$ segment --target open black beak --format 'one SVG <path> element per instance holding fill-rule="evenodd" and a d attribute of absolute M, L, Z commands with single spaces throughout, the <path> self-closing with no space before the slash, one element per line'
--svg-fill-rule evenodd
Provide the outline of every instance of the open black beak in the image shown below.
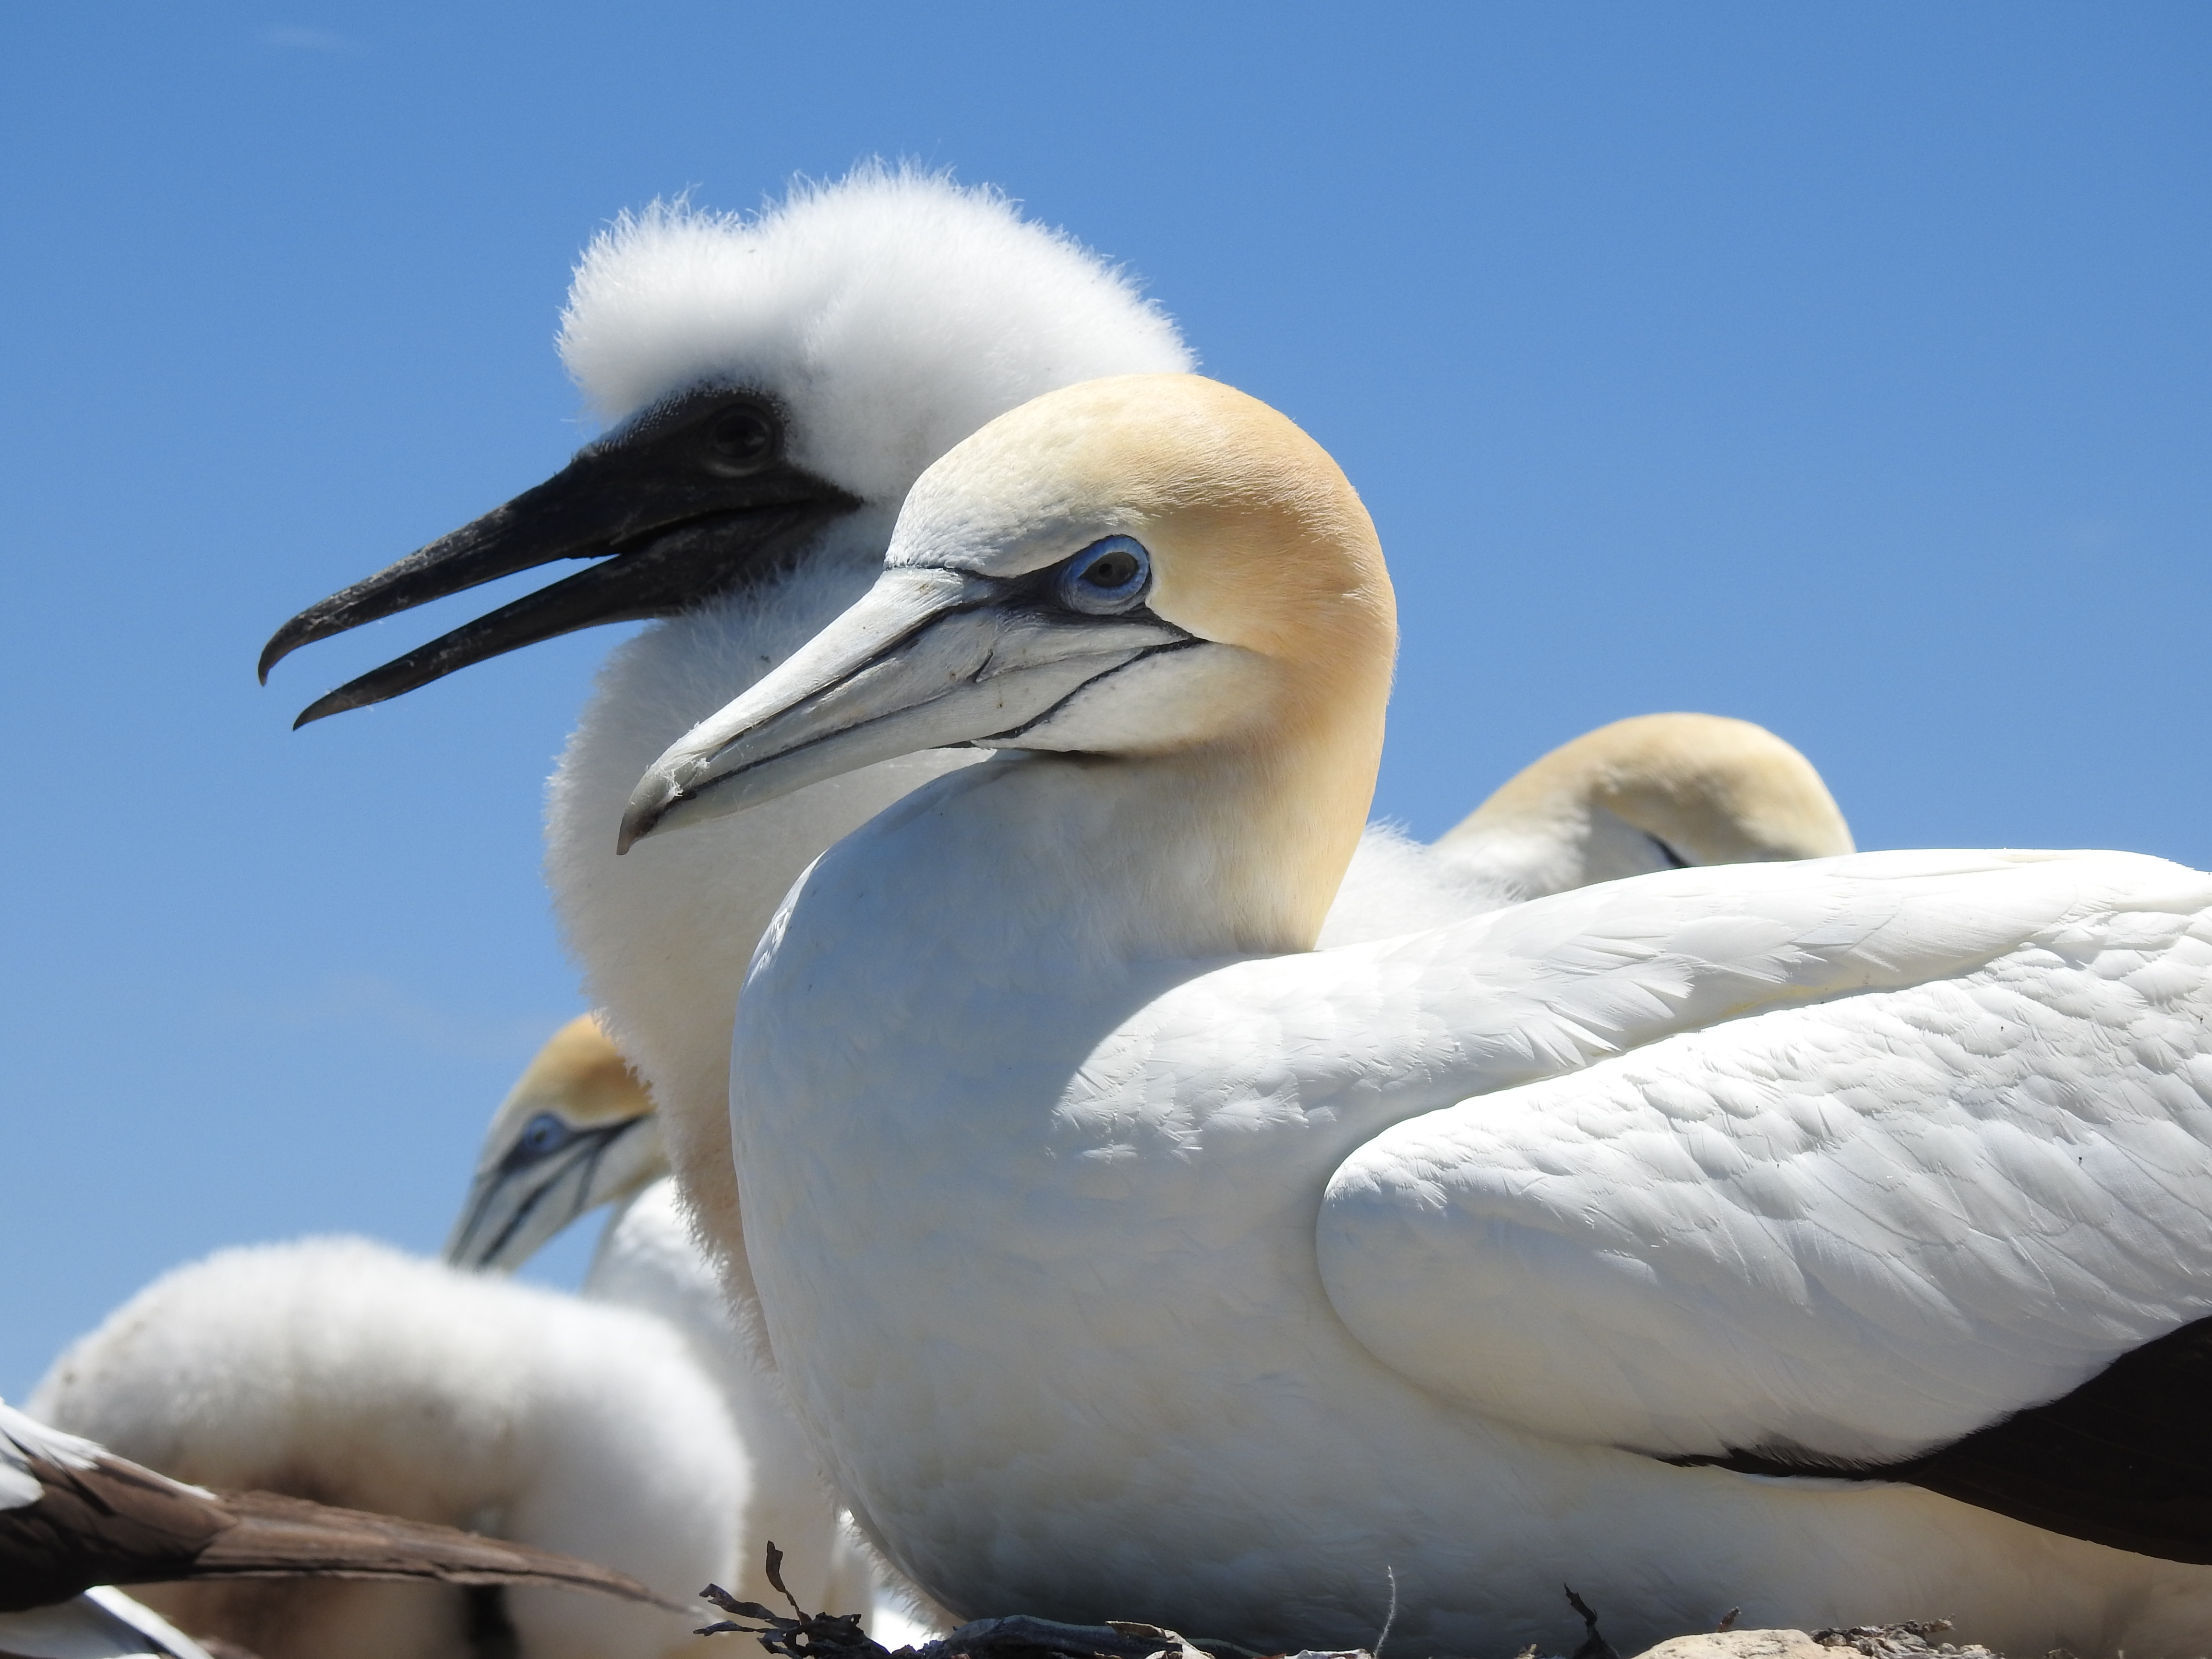
<path fill-rule="evenodd" d="M 830 520 L 860 507 L 857 499 L 784 459 L 784 416 L 774 403 L 757 393 L 706 387 L 670 400 L 581 451 L 562 471 L 489 514 L 295 617 L 273 635 L 259 659 L 260 678 L 298 647 L 553 560 L 597 558 L 600 562 L 467 623 L 345 684 L 308 706 L 295 725 L 393 698 L 472 663 L 588 626 L 674 615 L 783 562 Z"/>

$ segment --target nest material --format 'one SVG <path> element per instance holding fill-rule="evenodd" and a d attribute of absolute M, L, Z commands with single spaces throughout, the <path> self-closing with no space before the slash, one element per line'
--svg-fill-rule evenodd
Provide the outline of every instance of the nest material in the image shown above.
<path fill-rule="evenodd" d="M 783 1583 L 781 1552 L 771 1542 L 767 1547 L 766 1577 L 791 1607 L 790 1617 L 709 1584 L 702 1595 L 732 1617 L 700 1629 L 697 1634 L 750 1633 L 777 1659 L 1376 1659 L 1370 1650 L 1304 1650 L 1294 1654 L 1264 1656 L 1222 1640 L 1186 1638 L 1164 1627 L 1127 1620 L 1080 1626 L 1021 1614 L 971 1621 L 922 1646 L 888 1650 L 862 1630 L 862 1614 L 806 1613 Z M 1960 1646 L 1930 1640 L 1952 1628 L 1950 1620 L 1940 1620 L 1884 1626 L 1826 1628 L 1794 1639 L 1871 1659 L 2004 1659 L 1980 1644 Z M 1586 1638 L 1571 1655 L 1553 1659 L 1622 1659 L 1600 1632 L 1595 1611 L 1569 1586 L 1565 1596 L 1586 1626 Z M 1732 1608 L 1701 1650 L 1724 1656 L 1737 1643 L 1767 1632 L 1734 1632 L 1737 1611 Z M 1533 1644 L 1514 1659 L 1545 1659 Z M 2071 1654 L 2055 1650 L 2037 1659 L 2075 1659 Z"/>

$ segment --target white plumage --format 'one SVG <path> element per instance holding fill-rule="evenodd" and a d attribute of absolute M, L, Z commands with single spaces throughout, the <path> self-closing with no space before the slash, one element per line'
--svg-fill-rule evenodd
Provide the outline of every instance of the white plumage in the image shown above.
<path fill-rule="evenodd" d="M 486 1134 L 475 1181 L 447 1256 L 463 1268 L 515 1268 L 570 1222 L 606 1204 L 615 1206 L 580 1288 L 585 1297 L 662 1317 L 684 1335 L 702 1370 L 718 1383 L 746 1455 L 750 1480 L 731 1497 L 739 1506 L 732 1559 L 714 1575 L 715 1582 L 756 1602 L 781 1601 L 764 1574 L 765 1544 L 779 1546 L 787 1589 L 809 1608 L 868 1614 L 878 1604 L 874 1568 L 842 1522 L 837 1502 L 776 1384 L 744 1341 L 713 1266 L 696 1241 L 668 1168 L 651 1098 L 595 1020 L 585 1015 L 563 1026 L 538 1052 L 495 1112 Z M 896 1606 L 868 1623 L 872 1632 L 881 1622 L 908 1622 Z"/>
<path fill-rule="evenodd" d="M 992 416 L 1055 386 L 1109 374 L 1188 368 L 1191 358 L 1170 322 L 1114 270 L 1062 234 L 1025 219 L 1002 197 L 915 172 L 864 169 L 834 186 L 803 189 L 755 221 L 662 209 L 624 220 L 593 243 L 578 270 L 562 333 L 562 356 L 595 410 L 616 422 L 679 386 L 720 378 L 769 393 L 787 410 L 791 453 L 863 504 L 826 531 L 788 574 L 653 626 L 612 653 L 556 771 L 549 796 L 547 873 L 564 931 L 610 1030 L 652 1087 L 685 1194 L 744 1283 L 726 1116 L 731 1011 L 755 941 L 793 880 L 820 851 L 908 790 L 967 757 L 907 757 L 788 799 L 755 822 L 618 862 L 611 830 L 639 774 L 672 739 L 750 684 L 866 587 L 905 490 L 927 465 Z"/>
<path fill-rule="evenodd" d="M 721 1396 L 678 1334 L 657 1318 L 444 1268 L 361 1240 L 326 1239 L 226 1251 L 160 1279 L 62 1355 L 30 1402 L 33 1413 L 140 1462 L 213 1486 L 275 1490 L 353 1507 L 490 1532 L 627 1571 L 670 1598 L 685 1601 L 735 1558 L 735 1524 L 750 1473 Z M 265 1659 L 460 1659 L 471 1651 L 466 1596 L 451 1588 L 338 1582 L 230 1583 L 149 1588 L 145 1598 L 188 1628 L 236 1641 Z M 690 1621 L 680 1613 L 550 1589 L 502 1590 L 522 1659 L 641 1659 L 690 1648 Z"/>
<path fill-rule="evenodd" d="M 784 1373 L 855 1512 L 899 1564 L 957 1610 L 1139 1616 L 1268 1647 L 1370 1638 L 1396 1583 L 1402 1644 L 1471 1653 L 1568 1634 L 1546 1609 L 1568 1577 L 1632 1641 L 1699 1626 L 1731 1605 L 1780 1626 L 1949 1613 L 1966 1635 L 2010 1650 L 2198 1656 L 2212 1627 L 2212 1570 L 2061 1535 L 2167 1525 L 2139 1419 L 2117 1418 L 2119 1509 L 2033 1526 L 1903 1483 L 1778 1480 L 1662 1462 L 1662 1454 L 1832 1467 L 1936 1450 L 2188 1328 L 2212 1307 L 2212 877 L 2130 854 L 1926 853 L 1668 872 L 1595 886 L 1429 931 L 1310 954 L 1372 788 L 1392 636 L 1388 582 L 1364 512 L 1328 459 L 1272 410 L 1194 377 L 1146 377 L 1056 392 L 984 428 L 918 483 L 870 593 L 783 666 L 664 756 L 637 788 L 625 838 L 728 811 L 894 744 L 969 741 L 1018 751 L 932 783 L 826 854 L 770 928 L 737 1011 L 732 1108 L 752 1267 Z"/>

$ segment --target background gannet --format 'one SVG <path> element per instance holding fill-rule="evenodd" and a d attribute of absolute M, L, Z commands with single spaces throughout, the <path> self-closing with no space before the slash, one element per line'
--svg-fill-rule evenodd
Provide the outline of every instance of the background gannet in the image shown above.
<path fill-rule="evenodd" d="M 1552 750 L 1516 774 L 1436 844 L 1418 844 L 1385 825 L 1369 825 L 1330 907 L 1318 940 L 1323 947 L 1374 939 L 1482 913 L 1500 904 L 1666 867 L 1832 856 L 1854 851 L 1849 828 L 1817 771 L 1796 749 L 1765 728 L 1741 720 L 1684 712 L 1632 717 L 1601 726 Z"/>
<path fill-rule="evenodd" d="M 446 1248 L 446 1260 L 463 1268 L 513 1270 L 575 1219 L 608 1204 L 626 1200 L 668 1174 L 668 1161 L 649 1093 L 595 1018 L 587 1014 L 571 1020 L 548 1039 L 495 1111 L 484 1137 L 471 1187 Z"/>
<path fill-rule="evenodd" d="M 1848 827 L 1819 773 L 1792 745 L 1753 722 L 1702 714 L 1673 713 L 1632 717 L 1607 724 L 1553 750 L 1508 781 L 1437 844 L 1528 898 L 1663 868 L 1835 856 L 1856 850 Z"/>
<path fill-rule="evenodd" d="M 667 1149 L 708 1243 L 740 1297 L 748 1293 L 726 1122 L 731 1011 L 755 941 L 794 878 L 827 845 L 918 783 L 967 757 L 911 756 L 830 782 L 739 824 L 618 863 L 608 832 L 639 773 L 672 740 L 752 682 L 866 587 L 905 490 L 925 466 L 988 419 L 1045 390 L 1104 374 L 1187 369 L 1192 361 L 1172 325 L 1121 274 L 1063 234 L 1024 219 L 1004 197 L 926 173 L 865 167 L 838 184 L 795 188 L 787 200 L 750 220 L 660 206 L 617 220 L 582 256 L 562 322 L 561 355 L 595 411 L 615 428 L 551 481 L 287 623 L 264 653 L 263 673 L 297 646 L 507 574 L 561 559 L 612 556 L 360 678 L 310 707 L 303 720 L 394 696 L 473 661 L 592 623 L 663 618 L 613 653 L 556 772 L 549 798 L 547 871 L 563 931 L 585 973 L 586 994 L 659 1101 Z"/>
<path fill-rule="evenodd" d="M 1908 853 L 1671 871 L 1585 887 L 1428 932 L 1326 952 L 1310 950 L 1361 829 L 1380 749 L 1395 629 L 1389 580 L 1365 512 L 1328 457 L 1277 413 L 1196 377 L 1151 375 L 1055 392 L 988 425 L 916 483 L 875 586 L 811 643 L 655 763 L 624 817 L 625 844 L 915 745 L 966 742 L 1015 751 L 932 782 L 825 854 L 770 927 L 737 1010 L 731 1115 L 762 1310 L 792 1390 L 854 1511 L 901 1565 L 954 1609 L 1143 1617 L 1267 1648 L 1372 1637 L 1395 1583 L 1400 1641 L 1416 1650 L 1480 1652 L 1570 1634 L 1547 1611 L 1563 1576 L 1605 1608 L 1614 1641 L 1656 1638 L 1741 1604 L 1747 1626 L 1848 1623 L 1941 1604 L 1966 1637 L 2010 1650 L 2198 1656 L 2212 1619 L 2211 1498 L 2197 1383 L 2212 1294 L 2212 877 L 2127 854 Z"/>
<path fill-rule="evenodd" d="M 145 1464 L 213 1487 L 264 1489 L 406 1518 L 478 1529 L 625 1571 L 680 1606 L 734 1559 L 736 1519 L 749 1471 L 720 1395 L 674 1330 L 651 1316 L 448 1269 L 360 1240 L 327 1239 L 226 1251 L 160 1279 L 62 1355 L 30 1402 L 36 1415 Z M 235 1641 L 264 1659 L 459 1659 L 509 1620 L 523 1659 L 660 1655 L 690 1648 L 694 1620 L 680 1612 L 532 1588 L 485 1595 L 416 1584 L 253 1583 L 152 1585 L 143 1596 L 186 1630 Z"/>
<path fill-rule="evenodd" d="M 764 1545 L 772 1540 L 783 1551 L 786 1586 L 810 1608 L 872 1613 L 878 1597 L 872 1565 L 846 1531 L 819 1464 L 775 1385 L 743 1342 L 715 1273 L 694 1241 L 668 1168 L 650 1097 L 595 1019 L 584 1015 L 560 1029 L 532 1060 L 492 1117 L 470 1195 L 447 1249 L 447 1260 L 463 1269 L 513 1269 L 568 1223 L 605 1204 L 617 1204 L 580 1288 L 585 1297 L 656 1314 L 684 1334 L 702 1369 L 717 1382 L 746 1455 L 750 1479 L 739 1492 L 733 1558 L 714 1577 L 748 1600 L 780 1603 L 764 1573 Z"/>

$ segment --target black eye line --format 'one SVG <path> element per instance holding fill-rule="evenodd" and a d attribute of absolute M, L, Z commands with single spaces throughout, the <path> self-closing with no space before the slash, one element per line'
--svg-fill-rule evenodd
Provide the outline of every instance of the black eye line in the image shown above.
<path fill-rule="evenodd" d="M 1141 619 L 1169 625 L 1152 611 L 1148 604 L 1139 604 L 1125 610 L 1103 613 L 1082 611 L 1065 603 L 1060 597 L 1060 586 L 1073 563 L 1091 550 L 1088 546 L 1064 560 L 1007 580 L 1000 596 L 993 602 L 1038 617 L 1041 620 L 1066 622 L 1071 619 L 1090 622 L 1106 620 Z"/>
<path fill-rule="evenodd" d="M 667 438 L 686 430 L 709 431 L 718 416 L 745 406 L 757 411 L 765 419 L 778 446 L 788 428 L 788 416 L 781 401 L 770 394 L 746 386 L 708 385 L 684 389 L 638 411 L 585 447 L 581 453 L 612 451 Z"/>

